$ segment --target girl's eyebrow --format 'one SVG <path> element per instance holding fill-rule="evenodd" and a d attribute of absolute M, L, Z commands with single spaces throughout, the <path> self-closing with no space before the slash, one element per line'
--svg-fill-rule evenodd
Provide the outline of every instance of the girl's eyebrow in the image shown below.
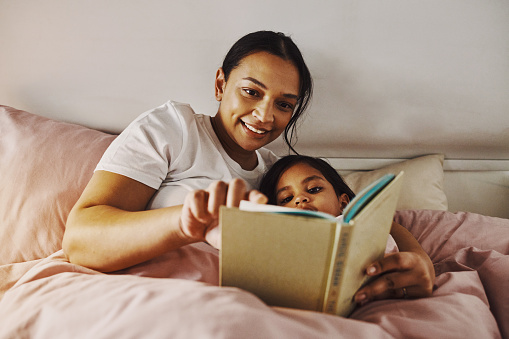
<path fill-rule="evenodd" d="M 266 90 L 267 88 L 267 86 L 258 80 L 252 77 L 246 77 L 242 79 L 245 80 L 247 80 L 252 82 L 257 85 Z M 294 94 L 283 94 L 284 97 L 292 99 L 298 100 L 298 96 Z"/>
<path fill-rule="evenodd" d="M 318 180 L 325 181 L 321 176 L 315 175 L 311 175 L 313 176 L 310 176 L 301 181 L 301 183 L 306 183 L 310 181 L 318 179 Z"/>
<path fill-rule="evenodd" d="M 318 180 L 325 181 L 325 179 L 317 175 L 312 175 L 302 180 L 301 183 L 302 184 L 308 183 L 310 181 L 314 180 Z M 276 191 L 276 196 L 280 194 L 282 192 L 289 189 L 291 187 L 289 186 L 285 186 Z"/>

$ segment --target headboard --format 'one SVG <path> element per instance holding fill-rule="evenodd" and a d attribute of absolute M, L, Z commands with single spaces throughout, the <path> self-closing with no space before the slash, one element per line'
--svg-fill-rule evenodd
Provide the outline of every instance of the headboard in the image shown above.
<path fill-rule="evenodd" d="M 119 132 L 139 114 L 170 99 L 190 103 L 196 112 L 213 115 L 218 108 L 212 93 L 215 72 L 232 43 L 247 32 L 263 29 L 282 31 L 291 35 L 303 52 L 314 78 L 315 92 L 307 117 L 299 127 L 298 152 L 331 158 L 340 170 L 364 170 L 423 155 L 440 153 L 445 155 L 445 188 L 448 192 L 450 210 L 466 210 L 508 217 L 509 191 L 509 48 L 508 2 L 416 1 L 353 2 L 344 0 L 312 2 L 303 0 L 262 1 L 252 2 L 195 0 L 184 2 L 153 0 L 137 2 L 91 0 L 81 2 L 28 0 L 24 1 L 0 1 L 0 104 L 37 113 L 50 118 L 75 123 L 109 132 Z M 278 141 L 269 146 L 281 155 L 285 152 L 283 144 Z M 498 197 L 494 208 L 491 196 Z"/>

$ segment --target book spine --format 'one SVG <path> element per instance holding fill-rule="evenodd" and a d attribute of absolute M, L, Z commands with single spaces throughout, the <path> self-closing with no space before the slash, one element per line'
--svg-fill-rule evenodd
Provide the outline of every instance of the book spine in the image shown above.
<path fill-rule="evenodd" d="M 344 265 L 346 260 L 346 256 L 350 242 L 350 238 L 352 227 L 344 224 L 340 228 L 340 233 L 333 252 L 334 257 L 331 261 L 331 267 L 329 275 L 329 280 L 327 286 L 324 303 L 323 304 L 323 312 L 331 314 L 336 314 L 337 302 L 344 269 Z"/>

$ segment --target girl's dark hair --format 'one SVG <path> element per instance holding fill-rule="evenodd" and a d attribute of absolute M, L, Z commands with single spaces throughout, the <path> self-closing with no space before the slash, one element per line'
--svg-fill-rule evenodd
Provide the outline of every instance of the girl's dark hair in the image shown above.
<path fill-rule="evenodd" d="M 324 177 L 334 188 L 337 197 L 339 198 L 343 193 L 347 194 L 351 201 L 355 196 L 354 192 L 352 191 L 333 167 L 323 159 L 302 155 L 288 155 L 278 160 L 265 174 L 262 178 L 260 185 L 259 190 L 268 197 L 268 203 L 275 205 L 277 204 L 277 199 L 276 192 L 277 184 L 282 174 L 289 168 L 296 164 L 305 163 L 319 171 Z"/>
<path fill-rule="evenodd" d="M 309 104 L 312 94 L 312 78 L 299 49 L 289 36 L 282 33 L 278 33 L 270 31 L 258 31 L 246 35 L 237 41 L 231 48 L 225 57 L 222 67 L 225 77 L 226 82 L 232 70 L 239 66 L 242 60 L 246 57 L 257 52 L 266 52 L 292 62 L 296 67 L 298 71 L 300 80 L 299 96 L 295 110 L 288 124 L 285 129 L 283 136 L 285 142 L 294 153 L 297 153 L 293 147 L 294 142 L 297 138 L 296 131 L 296 123 Z"/>

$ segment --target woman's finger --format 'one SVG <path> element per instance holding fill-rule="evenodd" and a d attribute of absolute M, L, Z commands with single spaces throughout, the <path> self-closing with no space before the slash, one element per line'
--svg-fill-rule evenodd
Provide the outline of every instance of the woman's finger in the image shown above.
<path fill-rule="evenodd" d="M 229 207 L 238 207 L 240 203 L 241 200 L 245 198 L 246 192 L 246 186 L 245 182 L 241 179 L 234 179 L 228 183 L 228 191 L 226 201 L 226 206 Z"/>
<path fill-rule="evenodd" d="M 198 190 L 193 192 L 186 197 L 191 214 L 194 218 L 200 221 L 204 221 L 208 218 L 209 214 L 207 211 L 207 203 L 209 196 L 209 192 L 202 190 Z"/>
<path fill-rule="evenodd" d="M 246 199 L 252 202 L 259 204 L 265 204 L 268 202 L 268 198 L 262 193 L 256 190 L 252 190 L 246 193 Z"/>
<path fill-rule="evenodd" d="M 209 195 L 208 199 L 207 208 L 208 212 L 213 216 L 217 216 L 219 212 L 219 207 L 225 204 L 226 200 L 227 192 L 229 188 L 229 185 L 222 181 L 216 181 L 208 186 L 207 191 Z"/>

